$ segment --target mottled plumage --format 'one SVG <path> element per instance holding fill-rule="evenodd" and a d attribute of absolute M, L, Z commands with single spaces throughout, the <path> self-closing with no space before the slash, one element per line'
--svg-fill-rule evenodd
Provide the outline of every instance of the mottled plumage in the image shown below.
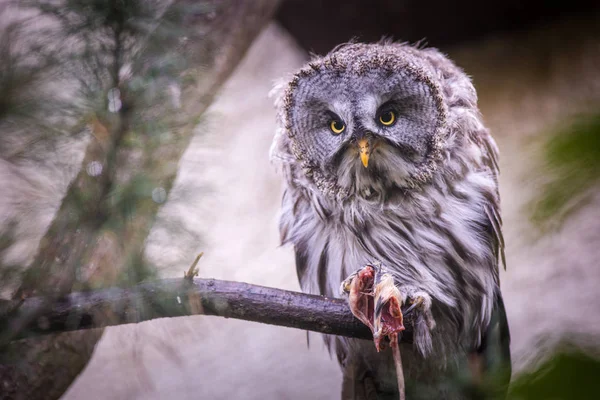
<path fill-rule="evenodd" d="M 436 326 L 432 330 L 424 323 L 416 323 L 414 344 L 400 344 L 407 383 L 407 398 L 463 398 L 461 393 L 448 386 L 444 379 L 466 365 L 468 354 L 490 345 L 487 338 L 491 320 L 504 334 L 494 336 L 504 360 L 508 357 L 508 333 L 499 287 L 499 264 L 503 263 L 503 244 L 499 209 L 497 147 L 482 122 L 477 106 L 477 95 L 469 77 L 436 49 L 417 49 L 406 44 L 378 43 L 341 45 L 325 57 L 314 59 L 275 89 L 279 127 L 274 140 L 271 157 L 285 175 L 286 188 L 283 196 L 280 226 L 282 243 L 293 243 L 300 286 L 306 292 L 338 297 L 340 282 L 366 264 L 379 261 L 393 274 L 396 285 L 404 296 L 412 297 L 423 292 L 432 298 L 431 310 Z M 365 376 L 371 377 L 379 393 L 394 393 L 396 387 L 390 352 L 377 353 L 372 343 L 356 340 L 325 338 L 336 352 L 344 370 L 344 398 L 360 398 Z M 373 147 L 367 168 L 361 163 L 356 142 L 366 137 Z M 392 110 L 396 119 L 392 126 L 384 126 L 377 118 L 387 110 Z M 345 125 L 342 134 L 333 134 L 330 122 L 337 119 Z"/>

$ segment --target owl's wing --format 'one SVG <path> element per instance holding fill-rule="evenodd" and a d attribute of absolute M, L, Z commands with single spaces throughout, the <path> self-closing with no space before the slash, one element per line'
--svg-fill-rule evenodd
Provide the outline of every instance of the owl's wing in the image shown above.
<path fill-rule="evenodd" d="M 485 207 L 485 211 L 488 219 L 488 232 L 490 236 L 490 244 L 494 257 L 494 272 L 497 285 L 491 319 L 489 324 L 482 337 L 481 344 L 476 353 L 483 357 L 483 365 L 486 375 L 493 379 L 495 391 L 492 398 L 505 399 L 511 373 L 510 335 L 507 317 L 502 295 L 500 291 L 499 272 L 500 263 L 506 270 L 505 245 L 502 230 L 502 221 L 500 213 L 499 194 L 496 190 L 495 196 L 489 200 Z M 486 166 L 494 175 L 497 182 L 499 168 L 497 160 L 498 150 L 492 138 L 486 133 L 483 138 L 483 149 L 485 153 L 484 162 Z"/>
<path fill-rule="evenodd" d="M 502 230 L 502 220 L 499 212 L 499 208 L 497 202 L 488 204 L 483 207 L 488 219 L 488 232 L 490 239 L 491 250 L 494 257 L 494 274 L 497 286 L 500 286 L 499 277 L 499 266 L 502 265 L 506 270 L 505 245 Z"/>
<path fill-rule="evenodd" d="M 506 269 L 505 248 L 505 244 L 502 231 L 502 219 L 500 213 L 500 197 L 497 189 L 490 198 L 484 208 L 486 214 L 488 219 L 488 229 L 490 237 L 490 242 L 491 248 L 495 261 L 495 272 L 496 282 L 499 286 L 499 273 L 498 269 L 500 264 Z M 496 182 L 496 189 L 498 186 L 498 176 L 499 172 L 498 157 L 498 150 L 496 145 L 489 133 L 483 132 L 479 139 L 480 144 L 484 153 L 483 162 L 486 167 L 493 175 Z"/>
<path fill-rule="evenodd" d="M 491 380 L 492 385 L 490 386 L 492 391 L 490 398 L 497 399 L 505 399 L 511 375 L 510 335 L 507 318 L 503 300 L 500 291 L 498 290 L 495 297 L 494 306 L 490 323 L 483 335 L 481 344 L 477 351 L 477 355 L 482 358 L 485 376 Z"/>

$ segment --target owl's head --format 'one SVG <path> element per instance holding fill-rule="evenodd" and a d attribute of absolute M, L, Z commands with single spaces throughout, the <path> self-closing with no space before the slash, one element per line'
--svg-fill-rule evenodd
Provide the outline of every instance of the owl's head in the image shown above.
<path fill-rule="evenodd" d="M 427 181 L 439 163 L 448 124 L 448 108 L 441 81 L 445 78 L 443 70 L 438 68 L 435 61 L 450 62 L 437 51 L 420 50 L 406 45 L 381 43 L 377 44 L 350 44 L 342 46 L 324 57 L 313 59 L 286 83 L 278 105 L 281 129 L 288 151 L 302 168 L 302 173 L 324 193 L 339 197 L 356 196 L 368 199 L 385 199 L 398 192 L 409 190 Z"/>

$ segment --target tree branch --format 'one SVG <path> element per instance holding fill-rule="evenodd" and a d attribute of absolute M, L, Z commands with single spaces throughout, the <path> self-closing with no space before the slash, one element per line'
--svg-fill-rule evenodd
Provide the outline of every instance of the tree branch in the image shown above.
<path fill-rule="evenodd" d="M 353 316 L 344 300 L 336 299 L 244 283 L 209 279 L 169 279 L 139 284 L 131 288 L 114 288 L 70 294 L 49 304 L 44 298 L 32 297 L 18 303 L 14 301 L 0 305 L 0 345 L 12 340 L 46 334 L 140 322 L 158 318 L 192 315 L 210 315 L 264 323 L 354 338 L 373 339 L 370 330 Z M 410 341 L 411 327 L 409 322 L 402 341 Z M 31 315 L 36 315 L 35 320 L 27 317 Z"/>

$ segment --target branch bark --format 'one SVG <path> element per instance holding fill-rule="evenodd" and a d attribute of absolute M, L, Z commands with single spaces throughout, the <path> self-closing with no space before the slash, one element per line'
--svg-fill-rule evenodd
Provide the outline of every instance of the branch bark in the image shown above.
<path fill-rule="evenodd" d="M 345 300 L 313 295 L 244 283 L 209 279 L 168 279 L 143 283 L 131 288 L 113 288 L 86 292 L 72 293 L 56 301 L 49 301 L 41 297 L 31 297 L 19 303 L 12 301 L 0 306 L 0 332 L 16 332 L 11 336 L 3 335 L 0 339 L 0 345 L 11 340 L 48 334 L 140 322 L 160 318 L 193 315 L 208 315 L 239 319 L 312 331 L 322 333 L 362 339 L 372 339 L 371 331 L 353 316 Z M 410 341 L 412 335 L 410 320 L 401 340 Z M 27 321 L 27 326 L 18 326 L 19 321 Z M 29 315 L 37 315 L 32 321 Z"/>

